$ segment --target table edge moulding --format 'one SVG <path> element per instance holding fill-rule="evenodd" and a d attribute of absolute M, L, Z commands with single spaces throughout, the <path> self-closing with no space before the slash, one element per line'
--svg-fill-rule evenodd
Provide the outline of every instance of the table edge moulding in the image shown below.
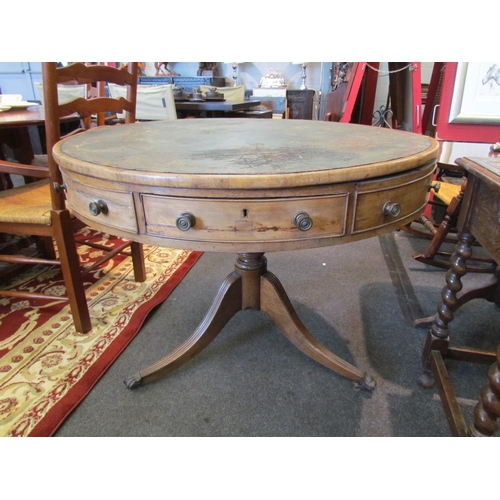
<path fill-rule="evenodd" d="M 151 381 L 183 364 L 207 346 L 236 312 L 248 308 L 266 311 L 289 339 L 308 356 L 368 389 L 373 389 L 376 383 L 369 375 L 340 359 L 318 342 L 301 323 L 278 279 L 267 270 L 264 252 L 312 248 L 354 241 L 391 231 L 408 223 L 425 210 L 439 145 L 433 138 L 410 133 L 349 124 L 300 120 L 277 120 L 213 119 L 147 123 L 97 129 L 63 140 L 54 147 L 54 155 L 62 171 L 70 207 L 77 217 L 99 230 L 112 230 L 114 234 L 148 244 L 193 250 L 238 253 L 234 271 L 224 281 L 209 311 L 196 331 L 178 350 L 125 381 L 129 388 Z"/>

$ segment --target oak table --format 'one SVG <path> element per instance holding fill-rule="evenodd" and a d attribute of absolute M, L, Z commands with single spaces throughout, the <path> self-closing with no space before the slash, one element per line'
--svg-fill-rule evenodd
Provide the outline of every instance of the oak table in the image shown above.
<path fill-rule="evenodd" d="M 13 151 L 15 160 L 28 165 L 34 158 L 34 153 L 32 145 L 32 137 L 29 131 L 29 127 L 43 126 L 45 122 L 45 116 L 43 106 L 33 102 L 33 106 L 26 109 L 13 109 L 4 112 L 0 112 L 0 145 L 6 143 Z M 71 122 L 79 119 L 75 114 L 62 118 L 62 122 Z M 39 141 L 38 134 L 34 138 Z"/>
<path fill-rule="evenodd" d="M 268 313 L 288 339 L 309 357 L 369 390 L 375 387 L 372 377 L 341 359 L 317 341 L 301 322 L 277 277 L 267 270 L 265 252 L 312 248 L 350 242 L 388 232 L 410 222 L 425 209 L 438 150 L 438 143 L 432 138 L 411 133 L 351 124 L 298 120 L 252 120 L 235 118 L 141 123 L 96 129 L 65 139 L 55 146 L 54 155 L 62 171 L 69 204 L 75 215 L 94 228 L 147 244 L 194 250 L 238 253 L 234 270 L 223 282 L 207 314 L 190 338 L 175 351 L 124 381 L 130 389 L 155 379 L 185 363 L 207 346 L 237 311 L 251 308 Z"/>
<path fill-rule="evenodd" d="M 0 144 L 6 144 L 12 149 L 15 159 L 21 163 L 29 164 L 33 160 L 34 156 L 29 128 L 30 127 L 44 124 L 44 114 L 43 107 L 34 103 L 32 108 L 18 110 L 11 110 L 0 113 Z M 0 150 L 0 158 L 3 156 Z"/>
<path fill-rule="evenodd" d="M 499 263 L 500 265 L 500 158 L 463 158 L 457 159 L 456 163 L 468 172 L 467 184 L 458 223 L 459 233 L 455 251 L 450 260 L 450 268 L 446 275 L 446 283 L 441 293 L 441 300 L 427 337 L 423 353 L 424 371 L 419 381 L 423 387 L 429 388 L 437 384 L 449 426 L 454 436 L 492 436 L 498 429 L 497 420 L 500 416 L 500 345 L 496 353 L 475 348 L 454 346 L 450 340 L 450 325 L 458 309 L 470 300 L 481 298 L 500 305 Z M 473 425 L 467 426 L 457 401 L 445 364 L 445 359 L 450 359 L 481 363 L 491 364 L 487 383 L 481 392 L 481 399 L 475 408 Z M 467 272 L 467 264 L 472 254 L 472 245 L 476 239 L 494 260 L 497 267 L 492 277 L 481 286 L 463 289 L 463 278 Z"/>

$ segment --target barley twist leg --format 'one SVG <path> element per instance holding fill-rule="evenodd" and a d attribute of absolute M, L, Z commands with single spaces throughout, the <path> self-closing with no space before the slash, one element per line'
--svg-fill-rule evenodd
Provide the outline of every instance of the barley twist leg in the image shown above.
<path fill-rule="evenodd" d="M 474 410 L 474 423 L 470 427 L 468 432 L 470 436 L 482 436 L 491 437 L 499 428 L 497 421 L 500 416 L 500 345 L 497 350 L 497 360 L 491 367 L 488 374 L 488 382 L 483 388 L 481 392 L 481 398 Z"/>
<path fill-rule="evenodd" d="M 460 303 L 456 295 L 463 289 L 462 278 L 467 272 L 466 262 L 472 255 L 471 245 L 475 239 L 470 232 L 465 231 L 460 234 L 453 254 L 450 261 L 450 268 L 446 275 L 446 284 L 441 293 L 441 303 L 438 305 L 437 312 L 427 338 L 423 356 L 424 371 L 419 380 L 420 385 L 427 388 L 432 387 L 434 383 L 434 378 L 431 372 L 431 352 L 438 350 L 445 356 L 447 352 L 449 343 L 449 332 L 448 325 L 453 319 L 455 311 Z"/>

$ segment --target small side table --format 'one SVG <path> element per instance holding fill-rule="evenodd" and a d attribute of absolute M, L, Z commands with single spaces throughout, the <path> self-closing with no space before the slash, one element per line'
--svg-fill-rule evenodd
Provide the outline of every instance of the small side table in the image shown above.
<path fill-rule="evenodd" d="M 437 384 L 448 422 L 453 436 L 492 436 L 498 429 L 497 420 L 500 416 L 500 346 L 496 353 L 467 347 L 456 347 L 450 345 L 449 323 L 454 319 L 455 312 L 465 303 L 476 298 L 482 298 L 500 305 L 499 267 L 483 287 L 462 290 L 462 279 L 467 272 L 467 260 L 472 256 L 471 246 L 476 239 L 499 265 L 500 258 L 500 158 L 461 158 L 455 162 L 468 171 L 468 179 L 458 224 L 459 234 L 455 251 L 450 260 L 450 268 L 446 275 L 446 284 L 441 293 L 442 298 L 427 338 L 423 354 L 424 371 L 420 379 L 420 384 L 424 387 L 429 388 Z M 487 381 L 481 392 L 481 398 L 474 411 L 474 424 L 467 426 L 457 401 L 445 364 L 445 358 L 478 363 L 492 364 Z"/>

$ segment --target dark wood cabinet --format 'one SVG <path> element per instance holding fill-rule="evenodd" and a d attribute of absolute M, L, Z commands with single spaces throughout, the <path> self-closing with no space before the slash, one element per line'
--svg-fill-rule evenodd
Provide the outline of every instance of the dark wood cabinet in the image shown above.
<path fill-rule="evenodd" d="M 315 91 L 312 89 L 308 89 L 304 90 L 287 90 L 286 96 L 287 98 L 287 106 L 290 119 L 304 119 L 311 120 L 313 113 L 313 103 Z"/>

